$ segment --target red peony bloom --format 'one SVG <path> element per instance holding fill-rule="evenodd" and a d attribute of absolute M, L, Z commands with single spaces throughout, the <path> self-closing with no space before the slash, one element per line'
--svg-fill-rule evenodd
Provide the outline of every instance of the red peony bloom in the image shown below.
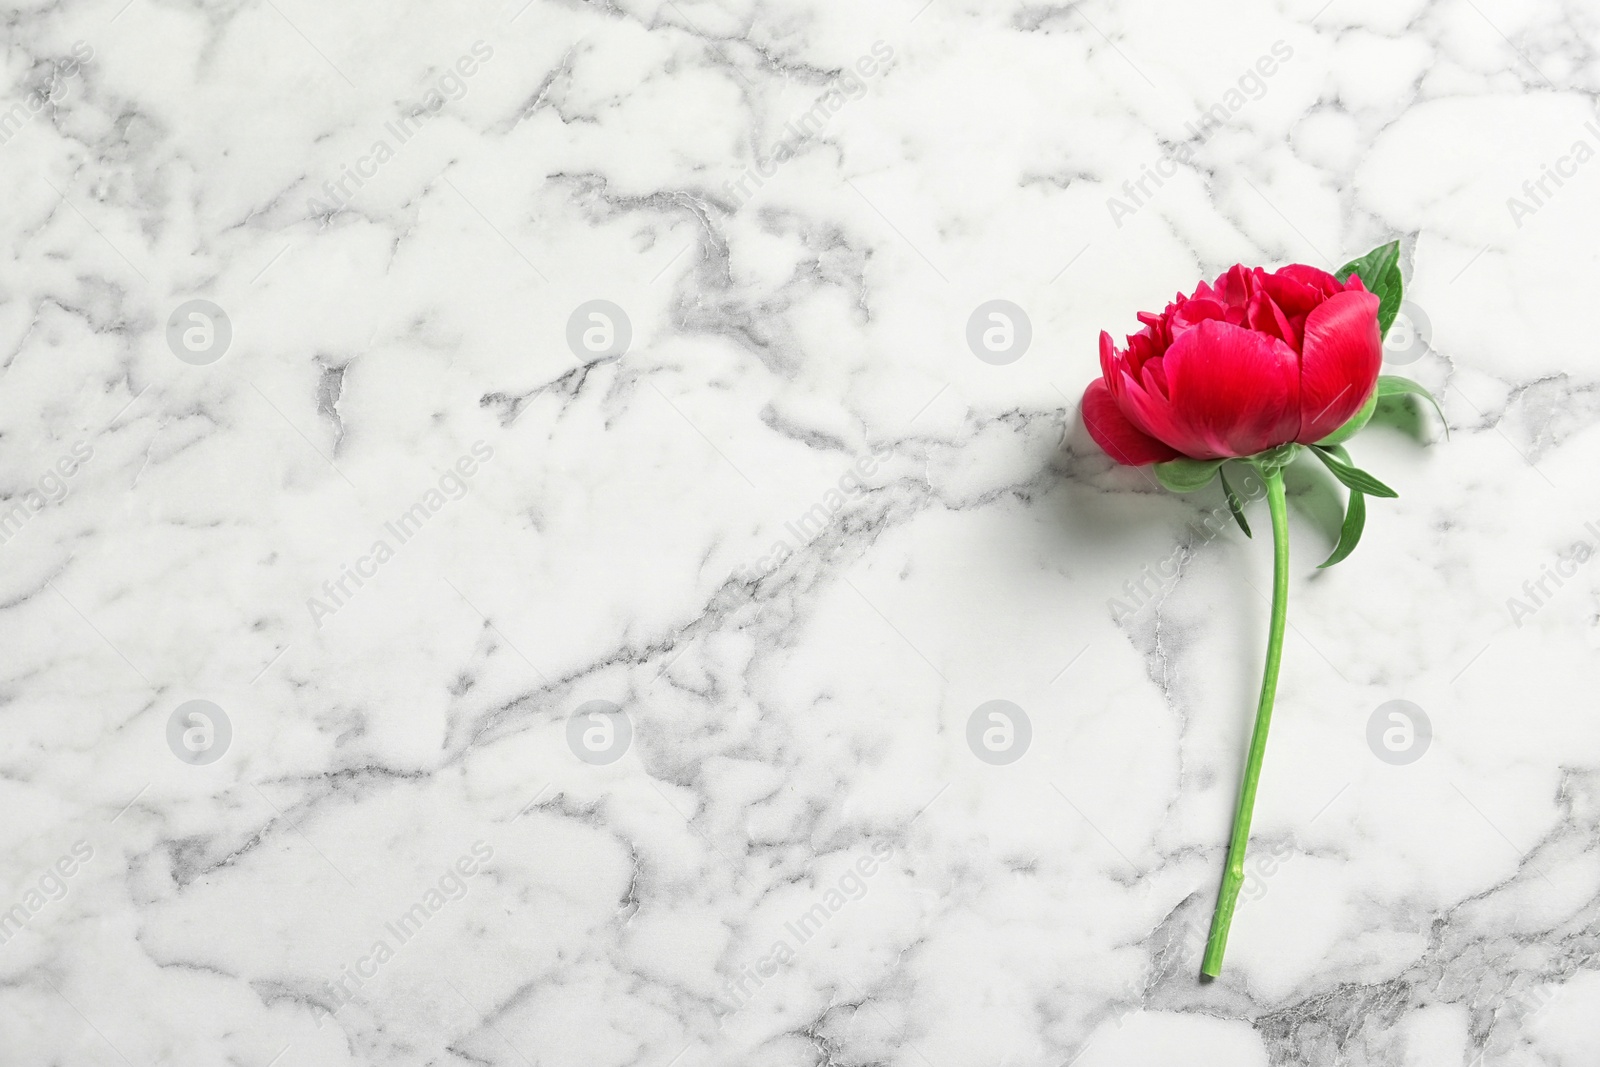
<path fill-rule="evenodd" d="M 1127 352 L 1116 351 L 1108 333 L 1100 334 L 1101 377 L 1085 391 L 1082 408 L 1089 435 L 1119 464 L 1142 465 L 1185 457 L 1202 460 L 1249 456 L 1286 443 L 1312 444 L 1330 435 L 1364 407 L 1375 388 L 1382 358 L 1378 297 L 1368 291 L 1354 273 L 1345 284 L 1318 268 L 1294 263 L 1274 272 L 1236 265 L 1210 285 L 1202 283 L 1191 297 L 1180 294 L 1161 314 L 1139 313 L 1144 328 L 1128 338 Z"/>
<path fill-rule="evenodd" d="M 1154 477 L 1172 492 L 1195 492 L 1220 479 L 1227 505 L 1243 534 L 1251 535 L 1243 502 L 1224 475 L 1225 460 L 1242 459 L 1254 470 L 1266 497 L 1274 547 L 1273 594 L 1263 678 L 1222 879 L 1201 965 L 1202 976 L 1219 976 L 1244 877 L 1250 829 L 1281 666 L 1289 586 L 1289 529 L 1284 469 L 1302 456 L 1315 457 L 1350 492 L 1337 544 L 1322 568 L 1347 559 L 1365 529 L 1367 497 L 1397 497 L 1398 493 L 1354 463 L 1343 442 L 1367 424 L 1380 397 L 1418 397 L 1439 405 L 1425 387 L 1400 376 L 1380 374 L 1383 336 L 1404 304 L 1399 241 L 1391 241 L 1340 267 L 1337 276 L 1298 263 L 1270 273 L 1237 265 L 1190 296 L 1179 295 L 1160 315 L 1140 313 L 1143 328 L 1120 353 L 1104 331 L 1100 336 L 1101 377 L 1087 387 L 1081 408 L 1089 434 L 1117 462 L 1128 465 L 1154 464 Z"/>

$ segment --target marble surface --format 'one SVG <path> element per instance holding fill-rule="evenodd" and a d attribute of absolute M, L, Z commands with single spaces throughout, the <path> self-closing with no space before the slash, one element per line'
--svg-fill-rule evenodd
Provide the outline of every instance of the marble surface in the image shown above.
<path fill-rule="evenodd" d="M 1590 1065 L 1600 1059 L 1600 738 L 1593 699 L 1600 600 L 1600 362 L 1590 313 L 1600 275 L 1600 15 L 1559 0 L 998 3 L 910 0 L 375 2 L 19 0 L 5 11 L 0 291 L 0 672 L 0 1064 L 635 1065 Z M 1223 978 L 1198 983 L 1198 947 L 1216 892 L 1265 638 L 1270 546 L 1205 524 L 1223 504 L 1215 489 L 1181 498 L 1107 462 L 1076 423 L 1098 336 L 1235 262 L 1335 264 L 1399 236 L 1411 298 L 1389 362 L 1439 392 L 1449 424 L 1393 409 L 1351 447 L 1401 498 L 1372 502 L 1365 544 L 1326 572 L 1338 505 L 1325 477 L 1293 474 L 1291 628 L 1246 885 Z"/>

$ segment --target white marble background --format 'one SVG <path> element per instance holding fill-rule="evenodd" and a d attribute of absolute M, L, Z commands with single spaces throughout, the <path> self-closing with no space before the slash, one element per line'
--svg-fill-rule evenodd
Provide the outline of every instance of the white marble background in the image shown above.
<path fill-rule="evenodd" d="M 1600 1059 L 1600 739 L 1593 700 L 1600 583 L 1600 354 L 1594 342 L 1600 191 L 1600 13 L 1574 0 L 1234 0 L 979 4 L 968 0 L 525 0 L 381 4 L 367 0 L 43 0 L 5 5 L 0 281 L 0 1064 L 631 1065 L 1586 1065 Z M 1294 479 L 1292 631 L 1258 812 L 1252 872 L 1221 981 L 1200 985 L 1196 947 L 1216 892 L 1264 642 L 1270 546 L 1195 528 L 1220 496 L 1173 497 L 1103 458 L 1075 423 L 1098 336 L 1234 262 L 1335 264 L 1398 235 L 1414 301 L 1393 360 L 1442 396 L 1453 436 L 1393 412 L 1352 449 L 1401 499 L 1372 502 L 1366 543 L 1325 573 L 1333 505 L 1323 478 Z M 1014 363 L 980 361 L 964 338 L 971 313 L 992 298 L 1022 307 L 1033 338 Z M 968 747 L 969 718 L 991 699 L 1023 708 L 1033 731 L 1020 760 L 991 766 Z M 1434 736 L 1409 764 L 1368 746 L 1368 721 L 1393 699 L 1423 710 Z M 625 352 L 569 347 L 568 320 L 590 300 L 612 301 L 632 328 Z M 581 760 L 581 704 L 616 703 L 611 763 Z M 1180 148 L 1187 161 L 1116 219 L 1107 201 Z M 227 346 L 185 317 L 169 342 L 168 317 L 196 298 L 226 312 Z M 191 699 L 222 710 L 185 745 L 172 717 Z M 1134 613 L 1114 605 L 1145 568 L 1172 565 Z M 421 504 L 404 543 L 387 526 Z"/>

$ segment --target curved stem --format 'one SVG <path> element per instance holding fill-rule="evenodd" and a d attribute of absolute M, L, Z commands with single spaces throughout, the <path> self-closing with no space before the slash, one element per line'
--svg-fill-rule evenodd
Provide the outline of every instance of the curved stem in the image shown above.
<path fill-rule="evenodd" d="M 1248 752 L 1223 880 L 1201 969 L 1203 975 L 1214 977 L 1220 973 L 1237 898 L 1244 878 L 1244 862 L 1259 779 L 1277 687 L 1286 619 L 1288 584 L 1288 533 L 1285 494 L 1281 468 L 1273 468 L 1264 474 L 1271 517 L 1274 546 L 1274 580 L 1267 654 L 1255 725 Z"/>

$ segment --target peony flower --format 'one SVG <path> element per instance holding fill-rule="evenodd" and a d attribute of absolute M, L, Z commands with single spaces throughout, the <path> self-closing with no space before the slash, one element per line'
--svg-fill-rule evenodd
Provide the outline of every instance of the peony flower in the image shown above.
<path fill-rule="evenodd" d="M 1343 442 L 1367 423 L 1379 397 L 1411 395 L 1434 401 L 1424 386 L 1397 376 L 1380 376 L 1383 337 L 1403 301 L 1398 242 L 1391 242 L 1346 265 L 1335 275 L 1297 263 L 1272 272 L 1237 265 L 1188 296 L 1180 294 L 1161 314 L 1139 313 L 1143 328 L 1118 352 L 1107 333 L 1100 334 L 1101 377 L 1088 385 L 1081 406 L 1086 427 L 1096 443 L 1121 465 L 1152 465 L 1160 483 L 1179 492 L 1197 491 L 1219 478 L 1230 512 L 1248 537 L 1244 505 L 1222 469 L 1234 459 L 1254 470 L 1265 490 L 1274 543 L 1273 591 L 1265 667 L 1221 884 L 1201 968 L 1203 976 L 1219 976 L 1244 874 L 1244 860 L 1281 665 L 1289 583 L 1288 520 L 1283 469 L 1309 452 L 1351 491 L 1338 541 L 1324 568 L 1345 559 L 1357 544 L 1365 524 L 1365 496 L 1395 497 L 1396 492 L 1353 464 Z"/>
<path fill-rule="evenodd" d="M 1127 351 L 1118 351 L 1107 332 L 1100 333 L 1101 377 L 1087 386 L 1082 408 L 1089 435 L 1118 463 L 1137 466 L 1185 457 L 1202 460 L 1250 456 L 1287 443 L 1314 444 L 1327 438 L 1363 409 L 1375 391 L 1381 362 L 1380 301 L 1353 272 L 1345 282 L 1315 267 L 1293 264 L 1273 272 L 1237 265 L 1188 296 L 1181 294 L 1159 314 L 1139 313 L 1143 329 L 1127 338 Z"/>

